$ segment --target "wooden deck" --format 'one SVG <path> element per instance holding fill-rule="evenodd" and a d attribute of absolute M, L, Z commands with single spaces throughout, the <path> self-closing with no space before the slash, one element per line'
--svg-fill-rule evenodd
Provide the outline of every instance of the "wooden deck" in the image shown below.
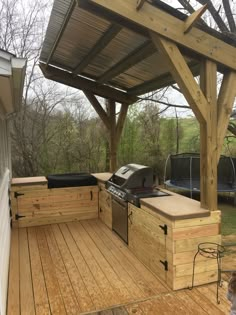
<path fill-rule="evenodd" d="M 104 315 L 117 314 L 172 314 L 229 314 L 229 304 L 226 298 L 226 282 L 220 290 L 221 304 L 216 305 L 216 284 L 195 288 L 191 291 L 187 290 L 172 292 L 141 263 L 137 259 L 120 239 L 98 220 L 91 220 L 79 222 L 17 229 L 12 229 L 12 241 L 10 265 L 8 301 L 8 315 L 59 314 L 99 314 Z"/>

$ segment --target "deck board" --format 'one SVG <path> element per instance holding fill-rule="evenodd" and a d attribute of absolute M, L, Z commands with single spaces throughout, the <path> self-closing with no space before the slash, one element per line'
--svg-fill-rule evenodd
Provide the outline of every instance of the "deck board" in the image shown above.
<path fill-rule="evenodd" d="M 181 314 L 218 315 L 229 314 L 230 305 L 225 296 L 227 283 L 219 290 L 220 304 L 216 304 L 216 284 L 198 287 L 191 290 L 171 291 L 131 253 L 125 244 L 99 220 L 88 220 L 79 222 L 55 224 L 46 226 L 15 229 L 12 232 L 8 300 L 8 315 L 26 314 L 47 315 L 62 314 L 125 315 L 133 314 L 140 315 L 156 315 L 158 309 L 158 314 Z"/>
<path fill-rule="evenodd" d="M 42 263 L 43 271 L 45 279 L 48 296 L 51 312 L 53 314 L 59 314 L 63 315 L 66 314 L 65 306 L 63 300 L 60 289 L 58 280 L 56 276 L 55 269 L 56 267 L 53 263 L 48 246 L 45 233 L 43 228 L 40 227 L 36 229 L 37 231 L 37 237 L 40 254 Z"/>
<path fill-rule="evenodd" d="M 19 284 L 20 286 L 19 259 L 19 245 L 18 247 L 19 241 L 19 231 L 18 229 L 14 229 L 12 230 L 11 239 L 11 246 L 10 257 L 9 272 L 9 276 L 8 297 L 8 303 L 7 307 L 9 315 L 19 315 L 20 313 L 20 291 Z"/>
<path fill-rule="evenodd" d="M 35 309 L 33 289 L 31 271 L 31 265 L 29 253 L 27 228 L 24 228 L 19 230 L 19 242 L 21 245 L 19 249 L 19 255 L 20 277 L 20 314 L 23 315 L 34 315 L 35 313 Z"/>
<path fill-rule="evenodd" d="M 44 314 L 48 314 L 50 313 L 50 309 L 47 292 L 46 287 L 41 261 L 39 250 L 38 246 L 36 233 L 35 228 L 29 228 L 28 231 L 28 240 L 30 255 L 31 264 L 32 280 L 34 296 L 35 310 L 37 315 Z"/>

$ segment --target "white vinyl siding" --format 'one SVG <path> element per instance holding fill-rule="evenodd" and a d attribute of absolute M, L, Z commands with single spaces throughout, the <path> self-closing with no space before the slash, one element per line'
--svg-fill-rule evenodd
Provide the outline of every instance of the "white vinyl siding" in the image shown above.
<path fill-rule="evenodd" d="M 9 192 L 8 194 L 10 179 L 10 172 L 9 168 L 10 162 L 10 153 L 7 122 L 8 121 L 0 119 L 0 315 L 5 315 L 6 313 L 7 290 L 8 282 L 9 254 L 10 255 L 10 227 L 9 204 Z"/>

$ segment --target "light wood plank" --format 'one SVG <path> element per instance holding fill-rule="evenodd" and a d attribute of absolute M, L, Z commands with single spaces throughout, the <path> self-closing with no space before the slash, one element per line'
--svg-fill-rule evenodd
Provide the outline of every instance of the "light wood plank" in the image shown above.
<path fill-rule="evenodd" d="M 8 297 L 7 314 L 10 315 L 20 315 L 20 285 L 19 287 L 20 282 L 20 278 L 19 257 L 19 246 L 20 248 L 19 239 L 19 230 L 17 229 L 12 229 L 11 238 L 10 263 L 9 261 L 9 276 Z"/>
<path fill-rule="evenodd" d="M 191 298 L 194 301 L 199 305 L 201 305 L 202 309 L 208 314 L 211 314 L 208 312 L 212 312 L 212 314 L 217 315 L 224 315 L 225 313 L 226 312 L 222 312 L 215 304 L 210 301 L 209 300 L 208 296 L 200 293 L 198 290 L 194 289 L 192 290 L 186 291 L 186 295 L 187 293 Z"/>
<path fill-rule="evenodd" d="M 172 239 L 175 240 L 181 239 L 185 239 L 207 236 L 211 236 L 220 234 L 220 228 L 219 224 L 209 224 L 211 225 L 199 226 L 189 228 L 185 228 L 173 229 Z"/>
<path fill-rule="evenodd" d="M 163 56 L 168 62 L 169 69 L 173 76 L 176 82 L 180 88 L 199 122 L 205 122 L 207 118 L 207 110 L 208 104 L 200 88 L 194 78 L 183 56 L 176 45 L 172 42 L 159 36 L 152 32 L 150 35 L 156 48 L 160 50 Z"/>
<path fill-rule="evenodd" d="M 114 251 L 114 247 L 110 241 L 102 231 L 99 227 L 96 226 L 96 222 L 89 222 L 90 225 L 92 229 L 96 232 L 98 240 L 100 237 L 100 241 L 97 244 L 105 257 L 112 265 L 115 271 L 120 278 L 123 284 L 128 290 L 130 294 L 131 300 L 133 299 L 131 298 L 141 298 L 143 297 L 143 293 L 137 285 L 133 280 L 128 272 L 127 268 L 121 263 L 120 262 L 118 258 L 118 254 Z"/>
<path fill-rule="evenodd" d="M 51 312 L 54 314 L 60 314 L 62 315 L 66 314 L 65 306 L 62 298 L 57 278 L 55 274 L 55 266 L 53 263 L 49 250 L 45 234 L 43 228 L 38 227 L 36 232 L 39 250 L 45 279 L 48 296 Z"/>
<path fill-rule="evenodd" d="M 96 245 L 97 251 L 93 245 L 95 251 L 97 252 L 97 256 L 98 260 L 101 265 L 106 270 L 106 274 L 110 282 L 115 288 L 118 292 L 118 295 L 120 299 L 121 303 L 123 302 L 132 300 L 133 296 L 129 292 L 126 286 L 127 282 L 124 283 L 121 281 L 119 273 L 116 273 L 117 271 L 113 263 L 114 259 L 111 254 L 109 250 L 105 247 L 103 242 L 98 235 L 93 227 L 91 226 L 89 221 L 85 221 L 81 223 L 89 234 L 93 241 Z"/>
<path fill-rule="evenodd" d="M 104 301 L 104 297 L 89 268 L 85 260 L 77 246 L 76 243 L 66 225 L 64 224 L 60 224 L 60 229 L 63 235 L 71 253 L 74 258 L 74 260 L 83 280 L 83 281 L 86 286 L 90 296 L 96 309 L 101 309 L 106 307 L 107 305 L 107 301 Z"/>
<path fill-rule="evenodd" d="M 84 230 L 81 224 L 79 223 L 68 223 L 67 225 L 77 245 L 87 264 L 104 297 L 104 300 L 108 303 L 114 305 L 116 304 L 116 296 L 114 291 L 105 274 L 102 269 L 97 262 L 95 258 L 92 254 L 90 250 L 90 246 L 91 240 L 90 238 Z"/>
<path fill-rule="evenodd" d="M 67 314 L 71 314 L 77 315 L 80 311 L 79 305 L 76 299 L 76 297 L 66 269 L 60 253 L 56 242 L 54 236 L 50 227 L 45 227 L 44 230 L 46 236 L 49 249 L 55 269 L 56 276 L 58 280 L 58 285 L 59 283 L 61 293 L 64 303 Z"/>
<path fill-rule="evenodd" d="M 151 272 L 138 260 L 136 256 L 134 256 L 127 246 L 122 242 L 121 243 L 120 239 L 105 226 L 99 220 L 97 221 L 90 220 L 91 223 L 95 224 L 94 229 L 96 228 L 102 230 L 105 234 L 119 249 L 125 257 L 125 259 L 129 261 L 135 268 L 139 274 L 143 275 L 143 277 L 147 280 L 149 285 L 154 291 L 157 294 L 169 291 L 168 287 L 163 284 L 160 280 L 155 277 L 152 272 Z M 100 233 L 99 231 L 98 234 Z"/>
<path fill-rule="evenodd" d="M 207 108 L 207 118 L 205 123 L 201 123 L 200 126 L 201 150 L 200 155 L 200 178 L 201 200 L 201 206 L 212 211 L 217 209 L 217 64 L 209 60 L 203 61 L 201 66 L 200 81 L 201 90 L 202 90 L 207 100 L 208 105 Z"/>
<path fill-rule="evenodd" d="M 20 252 L 20 297 L 21 315 L 34 315 L 35 313 L 35 308 L 33 292 L 32 281 L 31 273 L 30 258 L 29 254 L 28 241 L 27 230 L 25 229 L 21 229 L 19 230 Z"/>
<path fill-rule="evenodd" d="M 50 314 L 50 309 L 49 304 L 46 287 L 41 262 L 39 250 L 37 242 L 36 232 L 35 228 L 29 228 L 28 231 L 28 239 L 30 255 L 31 268 L 32 272 L 32 279 L 34 296 L 34 300 L 35 304 L 36 314 L 40 315 L 43 314 Z"/>
<path fill-rule="evenodd" d="M 197 303 L 185 292 L 187 291 L 179 291 L 175 293 L 175 298 L 182 306 L 185 311 L 190 315 L 195 315 L 196 313 L 199 315 L 207 315 L 206 311 L 200 306 L 202 305 Z"/>
<path fill-rule="evenodd" d="M 206 4 L 194 12 L 189 16 L 188 17 L 185 22 L 184 27 L 184 32 L 185 34 L 189 32 L 197 21 L 200 19 L 203 14 L 207 9 L 207 4 Z"/>
<path fill-rule="evenodd" d="M 104 240 L 109 247 L 111 252 L 116 256 L 118 261 L 127 271 L 130 276 L 137 285 L 142 294 L 141 296 L 145 297 L 155 293 L 154 292 L 153 289 L 148 286 L 148 284 L 143 276 L 137 272 L 137 271 L 133 265 L 123 254 L 117 246 L 114 246 L 114 244 L 108 236 L 100 229 L 100 233 L 104 239 Z"/>
<path fill-rule="evenodd" d="M 84 312 L 94 310 L 95 308 L 85 284 L 82 278 L 79 270 L 76 265 L 74 258 L 69 248 L 71 248 L 71 245 L 66 243 L 64 238 L 58 226 L 59 225 L 52 225 L 52 229 L 59 249 L 63 259 L 64 263 L 72 284 L 77 299 L 81 309 Z M 67 238 L 67 242 L 71 241 Z"/>
<path fill-rule="evenodd" d="M 202 286 L 195 289 L 203 295 L 207 296 L 209 300 L 215 302 L 216 304 L 216 283 L 206 286 Z M 220 310 L 225 314 L 229 314 L 229 302 L 221 298 L 221 303 L 217 305 Z M 220 288 L 219 291 L 220 293 Z"/>

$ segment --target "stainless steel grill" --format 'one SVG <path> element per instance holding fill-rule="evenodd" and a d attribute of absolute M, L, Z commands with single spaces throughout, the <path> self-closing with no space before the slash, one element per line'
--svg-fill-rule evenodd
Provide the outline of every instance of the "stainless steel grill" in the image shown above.
<path fill-rule="evenodd" d="M 107 183 L 107 189 L 112 195 L 112 229 L 128 244 L 128 201 L 138 207 L 140 207 L 140 199 L 143 198 L 166 196 L 167 194 L 157 189 L 154 189 L 154 178 L 153 169 L 150 167 L 137 164 L 130 164 L 123 166 L 115 173 L 112 176 Z"/>

